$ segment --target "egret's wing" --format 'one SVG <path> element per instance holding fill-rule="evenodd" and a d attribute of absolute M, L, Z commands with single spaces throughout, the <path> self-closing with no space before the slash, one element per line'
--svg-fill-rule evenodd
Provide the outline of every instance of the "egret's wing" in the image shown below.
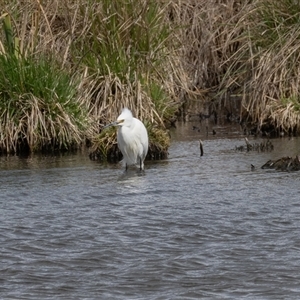
<path fill-rule="evenodd" d="M 139 155 L 142 160 L 144 160 L 147 154 L 148 150 L 148 134 L 146 129 L 144 125 L 140 120 L 136 119 L 136 120 L 139 125 L 139 134 L 138 132 L 139 138 L 138 137 L 139 145 Z"/>
<path fill-rule="evenodd" d="M 120 127 L 117 134 L 118 146 L 123 155 L 123 158 L 128 165 L 136 164 L 138 155 L 138 147 L 136 141 L 136 137 L 129 128 L 125 127 Z"/>

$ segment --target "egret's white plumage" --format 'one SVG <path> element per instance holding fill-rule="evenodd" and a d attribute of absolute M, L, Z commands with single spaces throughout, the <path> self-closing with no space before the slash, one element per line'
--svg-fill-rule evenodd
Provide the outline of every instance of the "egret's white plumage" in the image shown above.
<path fill-rule="evenodd" d="M 145 169 L 144 168 L 144 161 L 146 157 L 148 150 L 148 134 L 146 129 L 143 123 L 138 119 L 133 117 L 132 112 L 128 108 L 124 108 L 121 113 L 117 119 L 117 121 L 110 124 L 108 126 L 112 125 L 119 126 L 118 130 L 117 135 L 118 146 L 123 155 L 123 158 L 126 164 L 126 170 L 128 165 L 132 165 L 139 164 L 141 170 Z"/>

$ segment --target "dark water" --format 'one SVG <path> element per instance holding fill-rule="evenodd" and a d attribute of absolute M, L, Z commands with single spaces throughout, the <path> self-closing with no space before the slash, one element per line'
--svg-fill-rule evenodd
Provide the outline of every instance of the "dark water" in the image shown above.
<path fill-rule="evenodd" d="M 169 159 L 161 162 L 147 162 L 144 175 L 133 169 L 125 173 L 120 165 L 104 165 L 89 160 L 86 155 L 51 157 L 33 157 L 25 159 L 13 157 L 0 159 L 0 299 L 300 299 L 300 217 L 299 172 L 292 173 L 263 170 L 258 168 L 268 160 L 287 155 L 295 156 L 300 148 L 300 138 L 284 138 L 273 140 L 275 149 L 272 153 L 236 152 L 234 147 L 245 144 L 237 129 L 217 128 L 217 135 L 206 138 L 187 126 L 180 126 L 174 134 Z M 199 156 L 198 137 L 204 139 L 204 157 Z M 251 172 L 251 164 L 257 167 Z"/>

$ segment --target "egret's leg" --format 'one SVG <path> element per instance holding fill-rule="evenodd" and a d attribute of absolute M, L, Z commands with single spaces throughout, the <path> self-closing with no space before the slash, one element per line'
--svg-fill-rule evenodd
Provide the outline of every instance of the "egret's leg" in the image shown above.
<path fill-rule="evenodd" d="M 125 169 L 127 172 L 128 167 L 127 162 L 125 165 Z"/>
<path fill-rule="evenodd" d="M 142 159 L 140 157 L 140 170 L 144 170 L 144 164 Z"/>

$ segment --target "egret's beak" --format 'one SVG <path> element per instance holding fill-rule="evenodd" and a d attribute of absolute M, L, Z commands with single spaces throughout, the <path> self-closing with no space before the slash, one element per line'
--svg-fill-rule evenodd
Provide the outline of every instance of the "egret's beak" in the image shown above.
<path fill-rule="evenodd" d="M 116 126 L 118 126 L 120 122 L 121 123 L 125 120 L 118 120 L 116 121 L 115 121 L 103 127 L 103 129 L 105 129 L 109 127 Z"/>
<path fill-rule="evenodd" d="M 107 124 L 107 125 L 102 128 L 105 129 L 109 127 L 116 126 L 117 124 L 116 120 L 115 122 L 113 122 L 109 124 Z"/>
<path fill-rule="evenodd" d="M 117 126 L 117 121 L 110 123 L 106 125 L 101 129 L 103 129 L 114 126 Z"/>

